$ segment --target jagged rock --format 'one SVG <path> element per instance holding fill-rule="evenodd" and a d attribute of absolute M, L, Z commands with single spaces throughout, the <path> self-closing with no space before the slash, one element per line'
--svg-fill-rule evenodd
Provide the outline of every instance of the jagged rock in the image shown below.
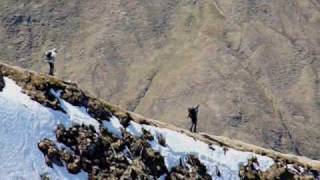
<path fill-rule="evenodd" d="M 60 123 L 57 127 L 55 132 L 57 140 L 59 141 L 57 142 L 62 142 L 63 141 L 63 137 L 65 134 L 65 127 L 61 124 Z"/>
<path fill-rule="evenodd" d="M 50 178 L 47 173 L 43 173 L 45 174 L 41 174 L 40 177 L 41 180 L 50 180 Z"/>
<path fill-rule="evenodd" d="M 141 178 L 145 179 L 147 175 L 144 173 L 146 168 L 145 164 L 141 161 L 141 158 L 136 158 L 138 159 L 135 159 L 129 167 L 131 170 L 131 175 L 136 176 L 136 178 L 139 178 L 137 179 Z"/>
<path fill-rule="evenodd" d="M 62 98 L 63 99 L 67 101 L 73 105 L 77 106 L 81 106 L 86 107 L 88 106 L 89 99 L 85 94 L 84 92 L 80 90 L 75 86 L 69 86 L 65 88 L 65 90 L 61 96 Z"/>
<path fill-rule="evenodd" d="M 188 171 L 186 167 L 184 167 L 180 164 L 179 166 L 174 167 L 167 177 L 165 178 L 168 180 L 181 180 L 185 179 L 188 175 Z"/>
<path fill-rule="evenodd" d="M 67 169 L 70 173 L 75 174 L 79 173 L 81 171 L 81 167 L 79 163 L 76 163 L 75 162 L 67 164 Z"/>
<path fill-rule="evenodd" d="M 48 166 L 52 168 L 53 166 L 53 165 L 51 161 L 46 154 L 44 157 L 45 158 L 45 162 L 47 165 Z"/>
<path fill-rule="evenodd" d="M 117 114 L 114 116 L 117 116 L 120 122 L 124 128 L 127 128 L 129 126 L 130 122 L 132 119 L 132 118 L 129 113 L 124 114 L 126 115 L 121 115 Z"/>
<path fill-rule="evenodd" d="M 144 157 L 147 161 L 150 160 L 152 161 L 155 157 L 156 155 L 154 151 L 150 148 L 145 148 L 143 152 L 143 159 Z"/>
<path fill-rule="evenodd" d="M 160 145 L 164 146 L 165 148 L 166 144 L 166 141 L 162 134 L 157 134 L 157 139 Z"/>
<path fill-rule="evenodd" d="M 134 137 L 128 132 L 124 129 L 121 129 L 122 136 L 125 142 L 126 142 L 126 146 L 127 145 L 131 144 L 134 140 Z"/>
<path fill-rule="evenodd" d="M 4 78 L 2 74 L 0 74 L 0 93 L 2 91 L 5 86 L 5 83 Z"/>
<path fill-rule="evenodd" d="M 136 171 L 132 170 L 132 167 L 128 167 L 121 177 L 119 178 L 122 180 L 128 180 L 135 179 L 137 178 L 137 174 Z"/>
<path fill-rule="evenodd" d="M 145 119 L 140 119 L 139 122 L 139 124 L 147 125 L 151 125 L 151 123 Z"/>
<path fill-rule="evenodd" d="M 51 148 L 50 146 L 47 152 L 47 154 L 49 158 L 53 158 L 59 155 L 59 153 L 57 149 L 55 147 L 51 146 Z"/>
<path fill-rule="evenodd" d="M 82 162 L 81 160 L 82 165 L 81 163 L 82 169 L 86 172 L 91 172 L 92 170 L 93 165 L 92 161 L 86 158 L 87 157 L 82 157 Z"/>
<path fill-rule="evenodd" d="M 107 120 L 112 116 L 109 110 L 105 107 L 104 106 L 101 102 L 99 102 L 96 100 L 90 100 L 87 107 L 88 109 L 88 113 L 94 118 L 98 120 Z"/>
<path fill-rule="evenodd" d="M 216 175 L 217 177 L 221 177 L 221 173 L 217 165 L 216 168 Z"/>
<path fill-rule="evenodd" d="M 92 168 L 91 175 L 94 176 L 98 175 L 101 170 L 98 166 L 93 166 Z"/>
<path fill-rule="evenodd" d="M 167 176 L 166 180 L 183 180 L 187 178 L 182 174 L 179 174 L 179 173 L 174 172 L 172 173 L 168 176 Z"/>
<path fill-rule="evenodd" d="M 160 176 L 168 171 L 166 167 L 164 162 L 164 158 L 161 156 L 159 152 L 156 152 L 150 148 L 144 148 L 142 155 L 142 159 L 148 169 L 149 169 L 150 173 L 151 174 L 156 176 Z"/>
<path fill-rule="evenodd" d="M 175 180 L 192 179 L 196 179 L 211 180 L 211 176 L 207 174 L 205 166 L 194 156 L 190 155 L 187 159 L 185 163 L 189 165 L 187 166 L 186 166 L 181 162 L 180 161 L 180 165 L 173 168 L 171 172 L 169 172 L 168 176 L 165 178 L 168 180 Z"/>
<path fill-rule="evenodd" d="M 111 144 L 111 145 L 116 152 L 122 151 L 123 150 L 125 146 L 125 142 L 121 139 L 118 139 L 117 141 Z"/>
<path fill-rule="evenodd" d="M 146 148 L 150 147 L 148 143 L 145 140 L 139 139 L 134 141 L 130 144 L 130 147 L 131 151 L 134 156 L 142 156 L 142 151 L 143 153 L 144 148 Z"/>
<path fill-rule="evenodd" d="M 205 165 L 200 162 L 200 160 L 193 155 L 189 155 L 187 159 L 187 163 L 190 164 L 196 173 L 198 175 L 205 179 L 211 179 L 211 177 L 208 173 L 207 175 L 207 170 Z"/>
<path fill-rule="evenodd" d="M 154 139 L 153 135 L 148 131 L 146 129 L 142 128 L 143 136 L 143 138 L 148 140 L 149 141 L 153 141 Z"/>
<path fill-rule="evenodd" d="M 46 162 L 48 166 L 52 167 L 52 163 L 53 163 L 59 166 L 63 166 L 63 165 L 60 159 L 60 153 L 58 149 L 54 143 L 51 140 L 45 139 L 38 143 L 38 147 L 40 150 L 45 156 L 45 162 Z"/>
<path fill-rule="evenodd" d="M 47 153 L 47 151 L 49 148 L 49 147 L 53 145 L 52 141 L 47 139 L 45 139 L 43 140 L 38 143 L 38 147 L 43 153 Z"/>
<path fill-rule="evenodd" d="M 71 152 L 67 150 L 63 150 L 62 152 L 61 150 L 61 160 L 66 161 L 64 162 L 69 163 L 73 161 L 73 156 L 72 152 Z"/>
<path fill-rule="evenodd" d="M 266 171 L 264 172 L 260 171 L 259 165 L 257 160 L 254 156 L 253 158 L 249 159 L 247 165 L 242 165 L 240 166 L 239 177 L 242 179 L 250 179 L 254 180 L 258 179 L 277 179 L 281 180 L 292 179 L 316 179 L 316 175 L 312 174 L 311 170 L 305 169 L 304 171 L 300 171 L 300 169 L 294 167 L 297 165 L 291 164 L 292 162 L 287 160 L 277 159 L 274 161 L 277 162 Z M 291 168 L 289 168 L 288 164 L 290 164 Z"/>
<path fill-rule="evenodd" d="M 246 175 L 244 174 L 246 173 L 245 169 L 246 169 L 244 165 L 242 163 L 239 168 L 239 176 L 242 180 Z"/>

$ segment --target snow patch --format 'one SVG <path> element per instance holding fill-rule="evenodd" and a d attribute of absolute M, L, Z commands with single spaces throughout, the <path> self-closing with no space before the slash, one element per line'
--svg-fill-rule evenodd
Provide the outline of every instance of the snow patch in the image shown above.
<path fill-rule="evenodd" d="M 142 130 L 141 125 L 133 121 L 131 121 L 129 125 L 126 129 L 126 131 L 136 136 L 137 137 L 141 137 L 143 134 Z"/>
<path fill-rule="evenodd" d="M 12 80 L 6 77 L 4 78 L 6 85 L 1 93 L 0 91 L 0 135 L 1 139 L 0 144 L 0 179 L 40 179 L 40 175 L 47 174 L 50 178 L 55 180 L 66 179 L 74 179 L 79 180 L 88 179 L 88 174 L 83 172 L 76 175 L 69 174 L 65 167 L 59 167 L 54 165 L 54 168 L 51 168 L 46 165 L 42 152 L 38 148 L 37 143 L 44 138 L 48 138 L 55 140 L 55 136 L 54 129 L 58 123 L 67 124 L 71 122 L 70 117 L 67 115 L 60 112 L 49 109 L 32 100 L 26 95 L 21 92 L 21 88 Z"/>
<path fill-rule="evenodd" d="M 71 122 L 79 124 L 91 125 L 94 126 L 97 131 L 99 131 L 99 122 L 91 117 L 88 113 L 87 115 L 86 109 L 83 107 L 78 107 L 74 106 L 71 104 L 60 98 L 60 91 L 55 91 L 52 89 L 49 91 L 57 98 L 60 103 L 62 109 L 66 112 L 69 117 L 69 122 Z"/>
<path fill-rule="evenodd" d="M 103 126 L 108 129 L 107 130 L 113 134 L 117 137 L 120 138 L 122 138 L 122 134 L 121 129 L 124 129 L 122 125 L 121 125 L 119 121 L 116 117 L 112 116 L 110 119 L 110 121 L 103 121 Z"/>
<path fill-rule="evenodd" d="M 145 125 L 141 125 L 137 123 L 131 121 L 128 127 L 127 126 L 127 131 L 138 137 L 142 136 L 142 128 L 144 128 L 150 132 L 154 136 L 154 140 L 150 143 L 153 149 L 160 152 L 162 156 L 164 156 L 166 165 L 169 170 L 180 163 L 180 159 L 184 159 L 188 154 L 196 155 L 199 159 L 207 168 L 208 174 L 212 176 L 215 179 L 239 179 L 239 166 L 242 164 L 246 164 L 248 160 L 253 157 L 257 157 L 261 170 L 264 171 L 271 167 L 274 163 L 273 159 L 268 157 L 248 152 L 244 152 L 230 149 L 225 153 L 222 147 L 215 145 L 210 146 L 214 149 L 209 148 L 209 145 L 201 141 L 193 139 L 193 138 L 181 133 L 162 128 L 158 128 L 153 126 Z M 156 138 L 158 134 L 162 134 L 166 141 L 167 146 L 165 147 L 161 146 Z M 221 173 L 221 177 L 217 176 L 217 167 Z"/>

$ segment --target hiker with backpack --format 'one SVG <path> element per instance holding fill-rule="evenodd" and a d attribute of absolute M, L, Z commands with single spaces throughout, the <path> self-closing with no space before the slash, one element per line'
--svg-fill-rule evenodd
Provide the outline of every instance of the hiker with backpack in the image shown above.
<path fill-rule="evenodd" d="M 188 117 L 186 118 L 190 118 L 192 123 L 191 128 L 190 126 L 190 131 L 192 132 L 196 132 L 197 124 L 197 118 L 198 114 L 199 104 L 195 107 L 188 108 Z"/>
<path fill-rule="evenodd" d="M 55 59 L 57 55 L 57 50 L 55 47 L 54 49 L 46 51 L 45 53 L 46 61 L 48 62 L 49 66 L 49 75 L 53 76 L 54 74 L 54 67 Z"/>

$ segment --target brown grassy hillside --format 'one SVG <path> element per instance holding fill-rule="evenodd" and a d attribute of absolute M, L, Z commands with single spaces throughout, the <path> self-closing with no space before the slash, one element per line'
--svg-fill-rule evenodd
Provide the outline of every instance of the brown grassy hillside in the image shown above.
<path fill-rule="evenodd" d="M 47 71 L 47 66 L 43 61 L 43 52 L 48 48 L 56 46 L 59 50 L 57 66 L 57 76 L 66 80 L 72 80 L 99 97 L 138 113 L 186 128 L 189 122 L 185 119 L 187 107 L 197 103 L 201 104 L 200 111 L 199 130 L 213 134 L 226 136 L 285 152 L 290 152 L 320 159 L 320 112 L 319 71 L 320 39 L 318 35 L 320 27 L 320 2 L 316 0 L 229 0 L 119 0 L 107 1 L 99 0 L 81 1 L 77 0 L 57 1 L 1 0 L 0 5 L 0 59 L 5 62 L 43 72 Z"/>

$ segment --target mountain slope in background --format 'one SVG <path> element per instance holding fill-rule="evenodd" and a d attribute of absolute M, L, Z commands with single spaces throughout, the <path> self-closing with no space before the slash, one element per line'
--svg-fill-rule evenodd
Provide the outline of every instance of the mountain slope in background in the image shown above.
<path fill-rule="evenodd" d="M 135 112 L 180 126 L 187 127 L 189 122 L 185 119 L 187 107 L 196 104 L 201 104 L 199 122 L 199 130 L 217 135 L 224 135 L 280 151 L 304 155 L 316 159 L 320 158 L 320 141 L 319 70 L 320 40 L 318 35 L 320 27 L 320 2 L 315 0 L 234 0 L 230 1 L 212 0 L 115 0 L 111 2 L 95 0 L 85 2 L 77 0 L 67 1 L 55 1 L 1 0 L 0 5 L 0 59 L 8 63 L 43 72 L 47 71 L 47 66 L 43 61 L 43 53 L 49 47 L 59 47 L 59 54 L 57 68 L 57 77 L 74 81 L 97 96 Z"/>
<path fill-rule="evenodd" d="M 246 144 L 204 134 L 199 135 L 191 134 L 184 130 L 122 110 L 88 95 L 74 85 L 46 76 L 1 64 L 0 69 L 1 74 L 0 111 L 1 122 L 0 135 L 1 140 L 0 161 L 0 179 L 7 179 L 102 179 L 161 179 L 171 180 L 182 179 L 214 179 L 294 179 L 299 178 L 320 179 L 320 162 L 303 157 L 283 154 Z"/>

